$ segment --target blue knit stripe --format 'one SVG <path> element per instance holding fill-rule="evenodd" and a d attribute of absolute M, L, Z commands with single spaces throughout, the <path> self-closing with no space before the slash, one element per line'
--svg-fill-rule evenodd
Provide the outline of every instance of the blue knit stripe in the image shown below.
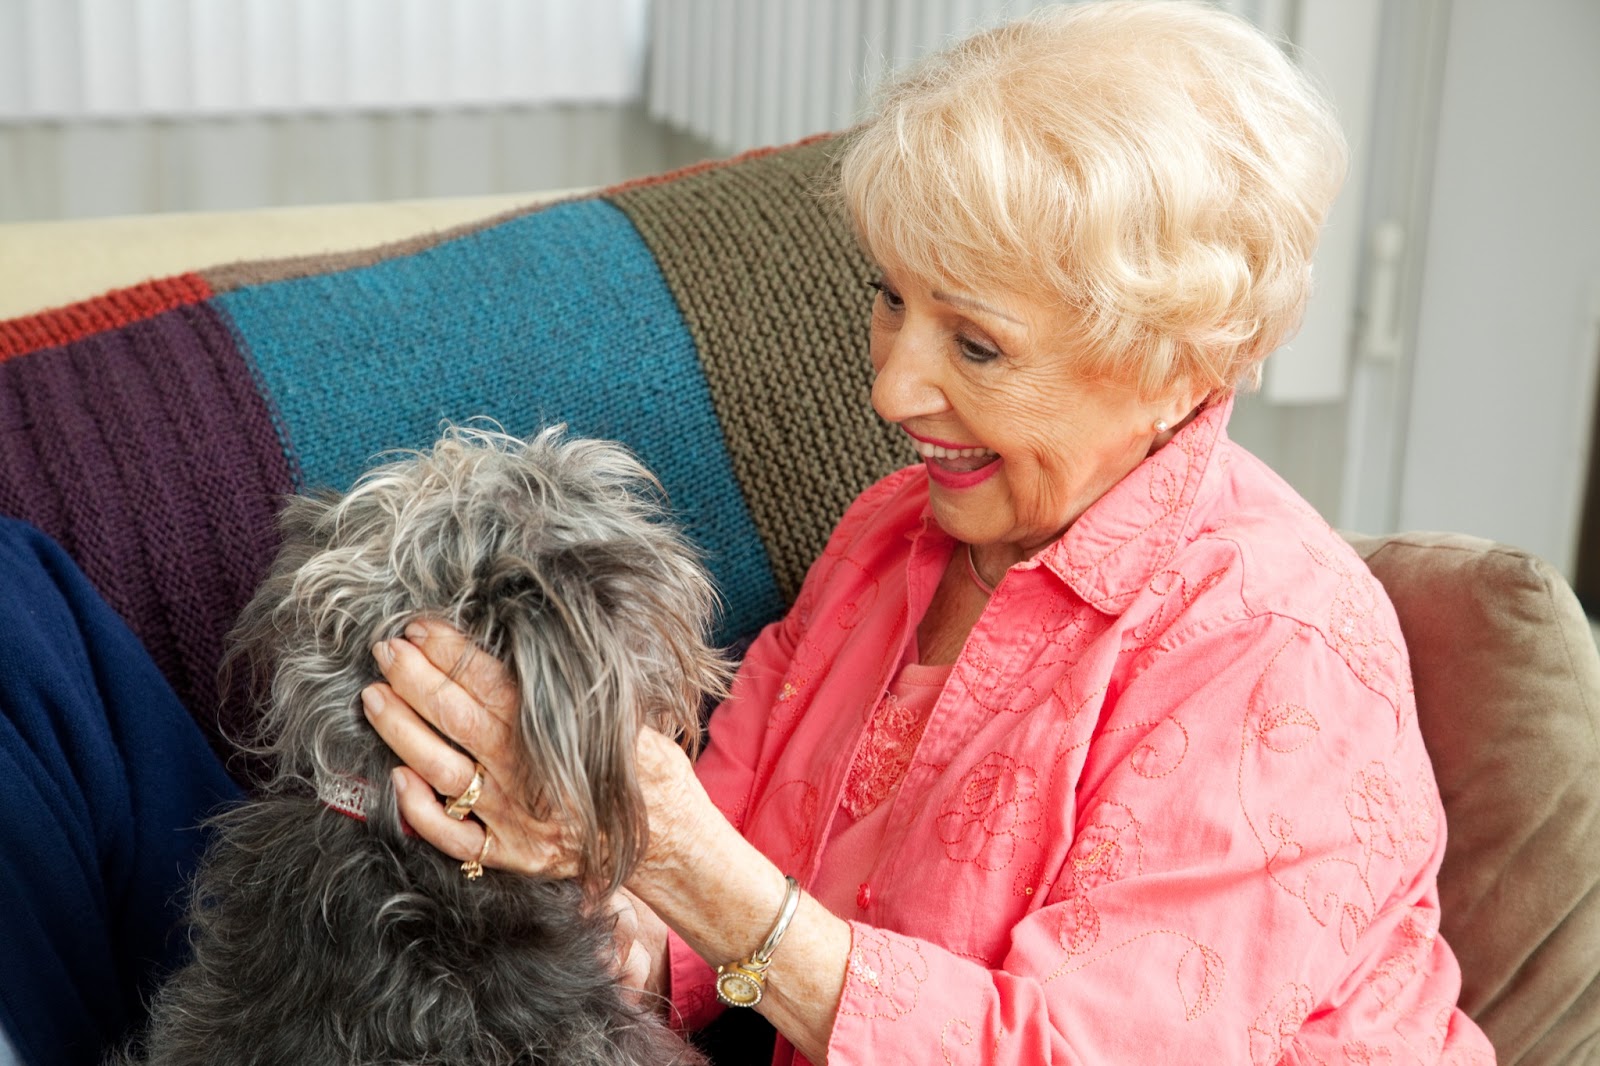
<path fill-rule="evenodd" d="M 255 362 L 297 455 L 307 487 L 348 488 L 379 451 L 429 445 L 444 422 L 490 416 L 511 433 L 527 436 L 546 424 L 566 422 L 576 434 L 621 440 L 655 471 L 727 600 L 720 640 L 751 631 L 783 608 L 764 548 L 736 482 L 692 339 L 658 267 L 627 217 L 604 201 L 582 201 L 549 208 L 423 251 L 358 269 L 244 288 L 217 297 Z"/>

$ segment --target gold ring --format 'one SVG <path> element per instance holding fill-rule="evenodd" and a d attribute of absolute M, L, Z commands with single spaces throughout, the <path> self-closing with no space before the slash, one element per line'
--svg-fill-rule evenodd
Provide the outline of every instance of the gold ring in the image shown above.
<path fill-rule="evenodd" d="M 492 832 L 485 826 L 485 838 L 479 853 L 476 858 L 466 860 L 462 863 L 460 868 L 468 881 L 478 880 L 484 872 L 483 861 L 487 855 L 493 840 Z"/>
<path fill-rule="evenodd" d="M 484 769 L 481 764 L 474 762 L 474 775 L 467 786 L 459 795 L 449 799 L 444 812 L 450 817 L 458 821 L 463 820 L 470 814 L 474 805 L 480 798 L 484 781 Z"/>

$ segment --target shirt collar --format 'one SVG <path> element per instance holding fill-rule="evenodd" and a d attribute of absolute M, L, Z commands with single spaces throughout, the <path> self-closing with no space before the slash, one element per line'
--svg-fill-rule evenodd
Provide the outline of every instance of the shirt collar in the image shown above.
<path fill-rule="evenodd" d="M 1195 510 L 1219 491 L 1220 480 L 1214 460 L 1219 445 L 1227 439 L 1225 430 L 1235 399 L 1231 393 L 1205 408 L 1160 448 L 1092 504 L 1058 540 L 1011 570 L 1043 568 L 1055 574 L 1091 606 L 1109 615 L 1118 616 L 1173 556 L 1192 524 Z M 904 534 L 912 542 L 952 542 L 933 518 L 931 503 L 924 501 L 918 525 Z"/>
<path fill-rule="evenodd" d="M 1220 490 L 1214 459 L 1219 445 L 1227 439 L 1225 429 L 1234 403 L 1231 394 L 1201 411 L 1166 444 L 1139 465 L 1086 510 L 1060 539 L 1028 561 L 1052 571 L 1094 608 L 1110 615 L 1118 615 L 1168 562 L 1189 533 L 1196 508 Z"/>

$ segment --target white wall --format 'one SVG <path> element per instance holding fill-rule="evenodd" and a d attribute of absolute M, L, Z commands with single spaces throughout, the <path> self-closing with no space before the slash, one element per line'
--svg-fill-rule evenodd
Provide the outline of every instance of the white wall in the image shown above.
<path fill-rule="evenodd" d="M 1400 492 L 1399 527 L 1461 530 L 1526 547 L 1572 574 L 1581 486 L 1594 392 L 1594 292 L 1600 281 L 1600 3 L 1595 0 L 1456 0 L 1451 9 L 1410 412 Z"/>
<path fill-rule="evenodd" d="M 251 116 L 186 120 L 0 124 L 0 223 L 178 211 L 211 211 L 299 205 L 547 191 L 606 185 L 696 162 L 712 152 L 709 144 L 650 120 L 639 103 L 624 106 L 579 105 L 430 112 Z"/>

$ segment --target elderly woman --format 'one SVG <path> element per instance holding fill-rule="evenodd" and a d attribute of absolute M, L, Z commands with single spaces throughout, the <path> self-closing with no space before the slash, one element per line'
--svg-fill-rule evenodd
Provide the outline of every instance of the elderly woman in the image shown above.
<path fill-rule="evenodd" d="M 923 461 L 872 486 L 848 509 L 790 611 L 751 647 L 697 764 L 653 732 L 639 737 L 640 783 L 650 808 L 649 852 L 627 886 L 638 902 L 635 977 L 698 1026 L 722 1004 L 761 1011 L 781 1034 L 777 1058 L 816 1062 L 1492 1062 L 1493 1049 L 1456 1006 L 1459 967 L 1438 935 L 1436 876 L 1445 842 L 1441 804 L 1415 719 L 1405 651 L 1392 609 L 1360 561 L 1291 489 L 1225 436 L 1233 394 L 1296 327 L 1308 294 L 1313 246 L 1344 171 L 1342 140 L 1329 110 L 1275 46 L 1241 20 L 1195 2 L 1066 6 L 975 37 L 919 65 L 889 88 L 844 153 L 841 196 L 880 274 L 872 309 L 873 406 L 912 440 Z M 387 681 L 367 691 L 368 717 L 410 768 L 395 772 L 404 817 L 442 851 L 537 877 L 572 873 L 560 822 L 513 793 L 505 674 L 481 655 L 457 672 L 462 639 L 439 625 L 420 625 L 375 652 Z M 474 819 L 448 818 L 439 798 L 465 789 L 482 772 Z"/>

